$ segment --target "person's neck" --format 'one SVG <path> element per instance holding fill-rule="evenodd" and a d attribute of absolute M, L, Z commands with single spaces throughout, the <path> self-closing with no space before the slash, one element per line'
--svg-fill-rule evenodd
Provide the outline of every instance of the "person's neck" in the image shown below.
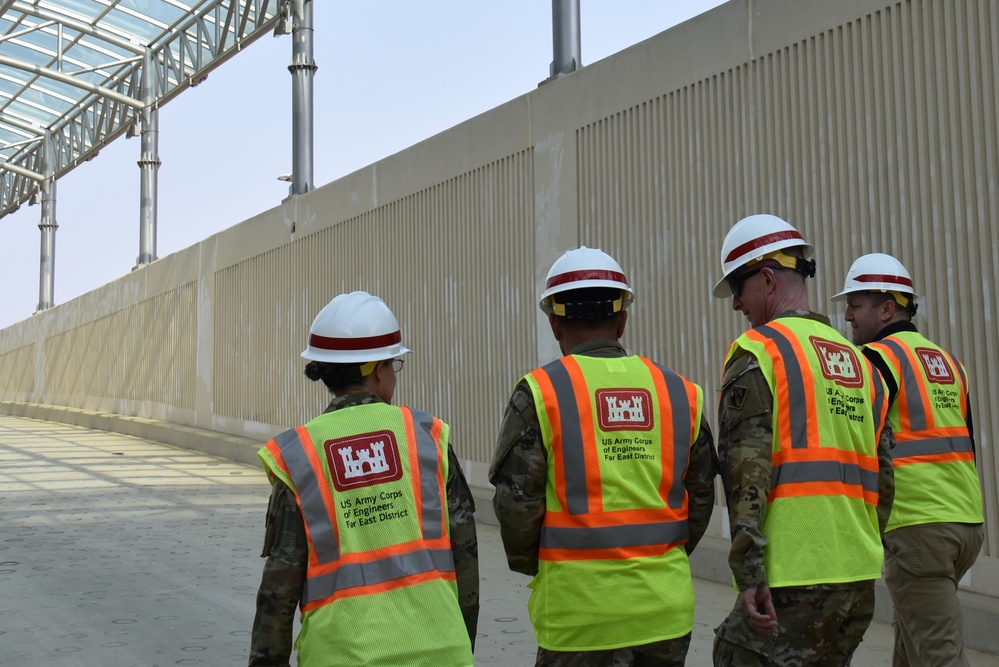
<path fill-rule="evenodd" d="M 782 313 L 790 311 L 810 311 L 807 295 L 807 293 L 797 292 L 791 293 L 775 294 L 774 298 L 768 305 L 768 320 L 772 320 Z"/>

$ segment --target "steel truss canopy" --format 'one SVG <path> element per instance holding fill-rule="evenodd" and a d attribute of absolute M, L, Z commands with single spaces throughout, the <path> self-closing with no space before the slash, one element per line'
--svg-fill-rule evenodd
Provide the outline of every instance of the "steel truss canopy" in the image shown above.
<path fill-rule="evenodd" d="M 143 120 L 142 110 L 161 106 L 187 88 L 199 84 L 214 69 L 256 39 L 290 20 L 292 0 L 0 0 L 0 217 L 10 213 L 41 191 L 40 184 L 47 178 L 55 180 L 96 155 L 101 148 L 124 133 L 139 134 Z"/>

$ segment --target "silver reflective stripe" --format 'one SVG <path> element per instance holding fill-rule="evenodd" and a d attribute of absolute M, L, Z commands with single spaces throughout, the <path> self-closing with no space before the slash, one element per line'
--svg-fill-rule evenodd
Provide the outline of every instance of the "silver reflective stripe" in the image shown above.
<path fill-rule="evenodd" d="M 879 342 L 892 350 L 900 362 L 901 368 L 902 382 L 907 398 L 910 429 L 914 431 L 925 430 L 927 426 L 927 419 L 919 388 L 920 382 L 911 363 L 906 347 L 888 337 Z"/>
<path fill-rule="evenodd" d="M 545 548 L 558 549 L 603 549 L 676 543 L 688 539 L 687 521 L 666 521 L 662 522 L 593 528 L 542 527 L 541 546 Z"/>
<path fill-rule="evenodd" d="M 571 514 L 584 514 L 589 512 L 589 508 L 586 484 L 587 480 L 586 473 L 584 445 L 579 414 L 571 379 L 562 361 L 557 360 L 546 365 L 542 369 L 548 376 L 553 386 L 561 419 L 560 424 L 552 426 L 561 432 L 564 465 L 567 511 Z"/>
<path fill-rule="evenodd" d="M 882 381 L 879 381 L 878 372 L 871 367 L 870 372 L 870 379 L 871 385 L 874 391 L 874 397 L 872 409 L 874 419 L 879 420 L 882 414 L 882 410 L 887 399 L 886 393 L 886 389 Z M 884 422 L 878 424 L 883 428 Z M 877 432 L 877 422 L 875 428 Z M 887 416 L 884 421 L 887 422 Z"/>
<path fill-rule="evenodd" d="M 434 418 L 430 414 L 410 408 L 414 422 L 414 429 L 419 462 L 422 499 L 416 499 L 418 503 L 422 501 L 423 532 L 424 538 L 429 540 L 438 539 L 442 536 L 442 526 L 443 507 L 438 476 L 441 452 L 432 435 L 432 431 Z"/>
<path fill-rule="evenodd" d="M 433 571 L 446 572 L 454 571 L 453 555 L 450 549 L 440 549 L 434 550 L 423 549 L 410 553 L 390 556 L 370 562 L 341 565 L 333 572 L 308 578 L 303 586 L 302 605 L 329 597 L 340 591 L 351 588 L 383 584 L 402 577 Z"/>
<path fill-rule="evenodd" d="M 973 451 L 973 445 L 970 437 L 961 436 L 953 437 L 938 437 L 909 441 L 897 442 L 895 448 L 892 449 L 892 460 L 918 456 Z"/>
<path fill-rule="evenodd" d="M 823 482 L 839 482 L 852 485 L 860 485 L 866 490 L 874 493 L 878 493 L 878 472 L 866 470 L 855 464 L 849 464 L 836 461 L 809 461 L 805 462 L 787 462 L 774 467 L 771 479 L 771 489 L 781 484 Z"/>
<path fill-rule="evenodd" d="M 808 447 L 808 440 L 806 396 L 811 395 L 813 391 L 806 392 L 802 372 L 797 355 L 791 343 L 786 336 L 772 327 L 764 325 L 755 329 L 759 334 L 774 341 L 777 347 L 784 365 L 790 405 L 789 414 L 792 449 L 804 449 Z"/>
<path fill-rule="evenodd" d="M 686 490 L 683 483 L 683 476 L 688 464 L 691 443 L 690 436 L 692 432 L 691 416 L 691 408 L 683 379 L 670 369 L 655 364 L 656 368 L 663 374 L 671 407 L 674 439 L 673 444 L 673 456 L 672 483 L 667 500 L 668 507 L 675 509 L 681 509 L 686 496 Z"/>
<path fill-rule="evenodd" d="M 302 508 L 304 521 L 309 530 L 313 547 L 319 563 L 328 563 L 337 560 L 339 556 L 339 547 L 334 529 L 320 491 L 320 484 L 315 476 L 315 472 L 297 432 L 293 428 L 280 434 L 273 439 L 279 445 L 282 457 L 294 482 Z M 327 486 L 324 478 L 322 485 Z"/>

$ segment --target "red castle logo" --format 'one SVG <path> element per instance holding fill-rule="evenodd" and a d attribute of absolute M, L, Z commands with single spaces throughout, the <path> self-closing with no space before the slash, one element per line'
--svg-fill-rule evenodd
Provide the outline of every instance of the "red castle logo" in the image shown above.
<path fill-rule="evenodd" d="M 604 431 L 629 430 L 647 431 L 652 429 L 652 396 L 648 390 L 639 388 L 633 389 L 600 389 L 596 391 L 596 398 L 598 417 L 600 429 Z"/>
<path fill-rule="evenodd" d="M 345 491 L 400 479 L 402 475 L 397 444 L 393 432 L 383 431 L 352 437 L 326 441 L 324 445 L 333 479 L 334 487 L 339 491 Z"/>
<path fill-rule="evenodd" d="M 850 347 L 824 339 L 810 336 L 810 341 L 816 351 L 821 364 L 821 369 L 824 377 L 843 387 L 855 388 L 863 386 L 863 377 L 860 363 L 855 350 Z"/>
<path fill-rule="evenodd" d="M 945 358 L 938 350 L 927 348 L 916 348 L 915 351 L 923 367 L 929 382 L 940 384 L 953 384 L 955 380 L 953 373 Z"/>

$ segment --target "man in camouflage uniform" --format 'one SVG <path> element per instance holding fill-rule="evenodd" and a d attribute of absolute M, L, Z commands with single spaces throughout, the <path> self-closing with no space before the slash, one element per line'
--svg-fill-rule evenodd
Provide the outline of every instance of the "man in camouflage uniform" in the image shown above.
<path fill-rule="evenodd" d="M 262 557 L 267 558 L 257 596 L 249 662 L 249 667 L 287 667 L 293 648 L 292 632 L 296 609 L 301 599 L 308 563 L 310 547 L 302 515 L 293 490 L 280 479 L 274 479 L 268 506 Z M 474 647 L 479 605 L 477 539 L 474 518 L 474 502 L 451 444 L 447 448 L 448 472 L 445 485 L 449 534 L 458 594 L 458 603 L 470 644 Z M 305 372 L 309 379 L 323 382 L 335 395 L 324 414 L 360 406 L 389 403 L 395 387 L 393 367 L 401 368 L 401 359 L 390 359 L 380 363 L 345 364 L 310 361 Z M 407 664 L 426 664 L 415 655 Z M 343 664 L 333 656 L 328 664 Z M 382 383 L 374 379 L 381 375 Z"/>
<path fill-rule="evenodd" d="M 886 529 L 884 579 L 893 601 L 894 646 L 892 663 L 893 667 L 967 667 L 958 584 L 976 560 L 984 540 L 982 492 L 976 466 L 976 451 L 967 372 L 959 359 L 919 333 L 913 321 L 917 308 L 913 281 L 906 267 L 892 255 L 873 253 L 859 257 L 849 269 L 843 290 L 831 299 L 846 301 L 845 319 L 850 323 L 852 339 L 880 372 L 889 388 L 889 417 L 898 443 L 892 452 L 897 484 L 894 506 Z"/>
<path fill-rule="evenodd" d="M 536 598 L 545 585 L 545 557 L 540 557 L 546 546 L 546 532 L 554 511 L 563 516 L 551 480 L 570 473 L 556 472 L 544 434 L 554 427 L 546 415 L 543 426 L 535 394 L 536 387 L 525 377 L 516 385 L 505 412 L 488 477 L 495 488 L 494 504 L 510 569 L 536 578 L 530 584 Z M 567 253 L 552 267 L 542 304 L 563 354 L 577 359 L 632 360 L 620 343 L 632 294 L 617 263 L 604 253 L 584 247 Z M 690 641 L 689 626 L 679 636 L 663 639 L 669 617 L 682 613 L 661 601 L 655 612 L 629 622 L 621 619 L 621 609 L 632 601 L 626 590 L 616 590 L 614 595 L 581 612 L 591 616 L 582 623 L 593 627 L 596 634 L 627 624 L 639 627 L 638 634 L 651 638 L 628 646 L 609 646 L 568 651 L 545 648 L 539 625 L 546 615 L 558 615 L 556 608 L 542 603 L 540 611 L 532 606 L 532 617 L 539 640 L 537 667 L 623 667 L 636 664 L 683 665 Z M 687 537 L 681 551 L 685 571 L 681 576 L 670 570 L 654 572 L 647 589 L 691 586 L 690 614 L 693 618 L 692 586 L 686 559 L 706 530 L 714 503 L 714 484 L 717 465 L 708 423 L 700 416 L 682 446 L 689 460 L 679 488 L 685 497 Z M 580 589 L 599 583 L 613 585 L 616 580 L 627 586 L 626 570 L 644 559 L 611 557 L 603 562 L 600 576 L 559 579 L 557 586 Z M 628 488 L 604 488 L 603 507 L 609 505 L 611 495 L 625 496 Z M 565 444 L 564 457 L 584 455 Z M 657 548 L 656 558 L 676 544 Z M 627 386 L 635 379 L 625 376 L 618 378 Z M 613 466 L 600 471 L 611 477 Z M 582 267 L 573 277 L 574 262 Z M 586 545 L 595 548 L 595 537 Z M 573 440 L 566 432 L 558 436 Z"/>
<path fill-rule="evenodd" d="M 830 462 L 816 480 L 798 480 L 784 458 L 791 447 L 803 447 L 806 453 L 822 456 L 847 430 L 829 432 L 844 415 L 819 415 L 827 396 L 821 383 L 827 371 L 815 364 L 806 370 L 816 383 L 793 389 L 779 401 L 771 384 L 779 369 L 794 366 L 805 353 L 779 355 L 780 344 L 768 348 L 777 356 L 755 355 L 748 333 L 732 344 L 725 366 L 719 405 L 718 453 L 728 508 L 732 543 L 729 560 L 739 596 L 731 613 L 716 630 L 713 658 L 716 667 L 788 667 L 804 665 L 848 665 L 874 615 L 874 584 L 881 566 L 880 542 L 891 508 L 894 486 L 890 454 L 893 438 L 884 417 L 885 408 L 875 400 L 860 406 L 854 416 L 862 420 L 885 423 L 876 439 L 876 464 L 871 456 L 856 456 L 853 450 L 874 453 L 875 442 L 839 443 L 839 461 L 831 464 L 844 469 L 828 478 Z M 814 262 L 807 259 L 812 249 L 791 226 L 774 216 L 760 215 L 743 219 L 729 232 L 722 249 L 723 278 L 714 288 L 716 298 L 732 297 L 732 308 L 745 314 L 758 337 L 771 335 L 774 328 L 786 331 L 810 330 L 849 357 L 849 344 L 829 325 L 828 317 L 809 311 L 804 278 L 814 275 Z M 804 585 L 770 586 L 769 569 L 783 567 L 777 560 L 797 558 L 796 565 L 820 573 Z M 811 509 L 814 525 L 774 505 L 798 494 L 819 496 L 805 500 L 833 503 L 826 511 Z M 851 501 L 836 496 L 862 494 L 868 511 L 858 510 L 859 524 L 834 527 L 836 509 Z M 795 416 L 778 413 L 797 400 L 804 403 L 814 396 L 815 408 L 794 433 Z M 868 561 L 852 576 L 833 576 L 860 544 Z M 833 483 L 838 475 L 848 481 L 858 475 L 840 462 L 867 461 L 855 485 Z M 868 365 L 865 376 L 875 395 L 884 384 Z M 808 459 L 797 459 L 798 470 L 807 470 Z M 856 351 L 851 357 L 859 366 L 862 356 Z M 793 445 L 781 438 L 800 438 Z M 794 579 L 782 569 L 781 579 Z M 876 510 L 871 506 L 876 488 Z"/>

